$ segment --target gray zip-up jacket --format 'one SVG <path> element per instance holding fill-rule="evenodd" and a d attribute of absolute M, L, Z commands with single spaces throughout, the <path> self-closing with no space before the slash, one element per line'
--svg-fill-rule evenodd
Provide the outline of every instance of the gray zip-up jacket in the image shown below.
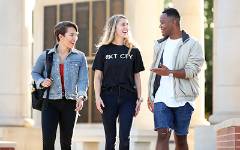
<path fill-rule="evenodd" d="M 182 39 L 177 46 L 177 49 L 174 54 L 173 61 L 174 66 L 173 70 L 180 70 L 184 69 L 186 74 L 186 79 L 174 78 L 174 83 L 173 81 L 175 99 L 178 101 L 185 100 L 190 101 L 195 100 L 195 98 L 199 95 L 199 91 L 198 74 L 200 72 L 204 62 L 204 58 L 202 49 L 198 41 L 195 40 L 190 37 L 189 36 L 186 32 L 182 31 Z M 151 68 L 158 68 L 163 51 L 164 53 L 164 49 L 166 42 L 166 40 L 168 37 L 156 41 L 154 48 L 153 62 Z M 154 101 L 154 97 L 156 92 L 157 91 L 153 89 L 157 89 L 157 88 L 162 85 L 155 86 L 154 82 L 156 78 L 156 73 L 151 72 L 150 75 L 148 86 L 148 93 L 151 100 Z"/>

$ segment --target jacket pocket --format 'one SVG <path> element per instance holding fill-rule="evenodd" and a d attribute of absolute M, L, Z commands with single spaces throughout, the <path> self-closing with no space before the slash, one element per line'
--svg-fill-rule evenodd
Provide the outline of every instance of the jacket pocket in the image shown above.
<path fill-rule="evenodd" d="M 80 67 L 80 61 L 71 61 L 69 64 L 69 70 L 71 74 L 71 75 L 76 76 L 78 76 L 79 71 Z"/>
<path fill-rule="evenodd" d="M 190 80 L 189 80 L 179 79 L 181 80 L 177 80 L 176 83 L 176 96 L 179 97 L 194 97 L 198 95 L 198 91 L 194 85 L 192 84 Z"/>

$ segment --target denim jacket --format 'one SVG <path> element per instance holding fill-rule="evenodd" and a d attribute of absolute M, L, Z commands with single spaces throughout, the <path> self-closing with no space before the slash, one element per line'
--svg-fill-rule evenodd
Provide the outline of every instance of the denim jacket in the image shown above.
<path fill-rule="evenodd" d="M 76 100 L 77 99 L 81 96 L 83 96 L 87 97 L 88 79 L 88 71 L 86 58 L 83 52 L 81 52 L 75 49 L 72 49 L 66 58 L 64 62 L 64 81 L 65 95 L 63 95 L 62 94 L 62 89 L 59 64 L 60 60 L 56 52 L 56 50 L 57 44 L 54 48 L 50 49 L 48 53 L 53 53 L 53 59 L 51 75 L 52 83 L 50 88 L 49 97 L 50 100 L 58 99 L 62 99 L 63 96 L 65 96 L 67 100 L 68 99 Z M 38 58 L 32 70 L 32 77 L 35 82 L 36 82 L 37 88 L 41 88 L 40 83 L 47 77 L 46 66 L 46 51 L 44 51 Z M 47 89 L 44 94 L 43 98 L 46 98 L 47 93 Z"/>

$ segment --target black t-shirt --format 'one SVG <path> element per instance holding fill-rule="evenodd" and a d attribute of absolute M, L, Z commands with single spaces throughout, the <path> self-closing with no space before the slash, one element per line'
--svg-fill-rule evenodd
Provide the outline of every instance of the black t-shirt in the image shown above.
<path fill-rule="evenodd" d="M 144 68 L 142 58 L 140 53 L 138 49 L 137 48 L 133 48 L 132 47 L 131 52 L 128 56 L 128 52 L 129 48 L 123 45 L 116 45 L 112 43 L 108 45 L 104 45 L 100 47 L 96 55 L 92 68 L 94 71 L 99 70 L 103 72 L 102 86 L 102 90 L 105 89 L 117 87 L 121 87 L 134 92 L 136 91 L 134 77 L 134 73 L 137 73 L 144 70 Z"/>

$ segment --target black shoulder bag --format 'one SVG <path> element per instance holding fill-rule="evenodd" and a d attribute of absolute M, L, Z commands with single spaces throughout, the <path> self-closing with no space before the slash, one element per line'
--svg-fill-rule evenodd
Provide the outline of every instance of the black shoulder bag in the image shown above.
<path fill-rule="evenodd" d="M 43 96 L 45 91 L 47 90 L 47 97 L 46 97 L 48 100 L 49 96 L 50 86 L 49 88 L 37 89 L 37 87 L 35 81 L 32 83 L 32 93 L 31 91 L 32 99 L 32 108 L 40 111 L 42 110 L 43 102 Z M 49 54 L 48 55 L 49 50 L 46 50 L 46 62 L 47 78 L 51 79 L 50 78 L 52 66 L 53 57 L 53 53 Z"/>

